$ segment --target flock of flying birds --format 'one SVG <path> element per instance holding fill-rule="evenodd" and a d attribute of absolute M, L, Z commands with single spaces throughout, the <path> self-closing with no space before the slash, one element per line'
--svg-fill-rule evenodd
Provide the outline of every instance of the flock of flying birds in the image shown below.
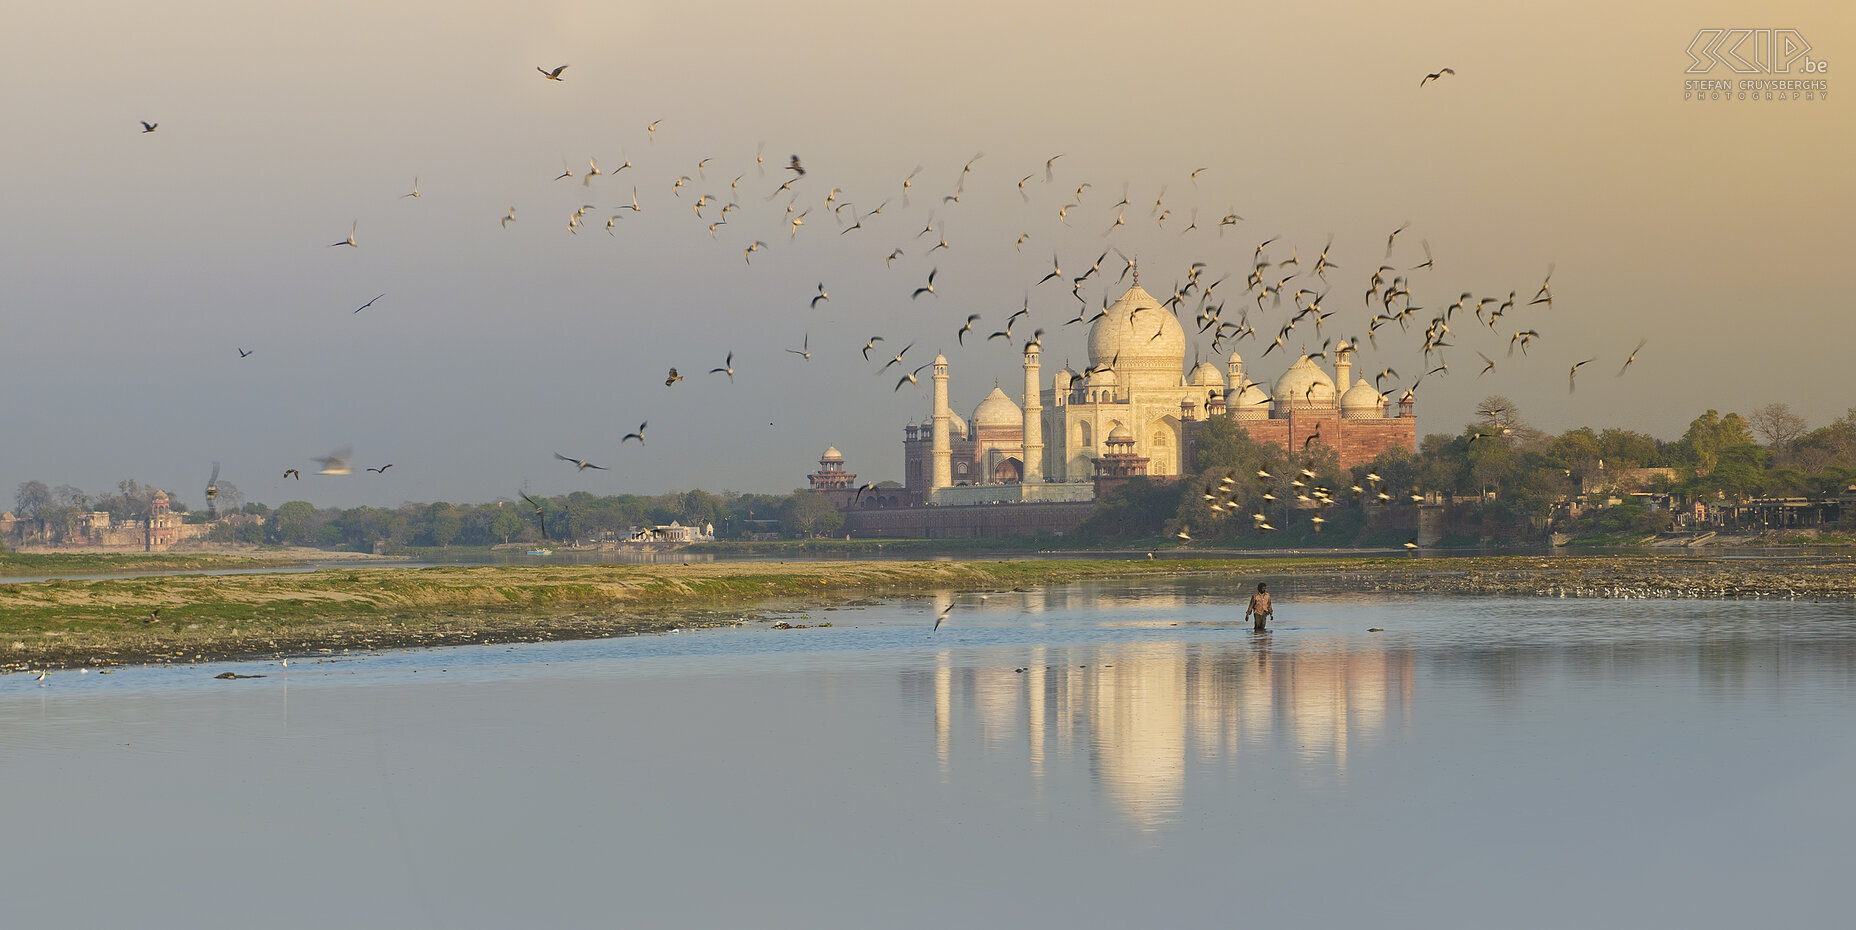
<path fill-rule="evenodd" d="M 1031 295 L 1050 295 L 1073 310 L 1047 320 L 1047 327 L 1089 326 L 1112 311 L 1114 291 L 1142 270 L 1115 240 L 1135 223 L 1151 223 L 1223 258 L 1223 262 L 1191 261 L 1155 296 L 1183 325 L 1188 321 L 1216 355 L 1253 339 L 1267 356 L 1297 340 L 1304 356 L 1320 362 L 1345 349 L 1381 348 L 1385 336 L 1422 336 L 1406 375 L 1389 365 L 1371 379 L 1376 389 L 1412 399 L 1425 380 L 1450 376 L 1449 353 L 1471 337 L 1488 344 L 1489 352 L 1476 348 L 1478 381 L 1501 367 L 1526 364 L 1553 311 L 1552 264 L 1529 297 L 1520 288 L 1490 295 L 1466 291 L 1442 306 L 1420 306 L 1414 291 L 1439 272 L 1427 239 L 1411 250 L 1406 223 L 1387 233 L 1383 255 L 1373 267 L 1343 267 L 1331 257 L 1334 238 L 1302 260 L 1299 245 L 1269 235 L 1247 248 L 1236 240 L 1245 220 L 1234 205 L 1201 225 L 1201 204 L 1169 202 L 1165 185 L 1150 204 L 1137 205 L 1125 182 L 1117 199 L 1083 178 L 1059 179 L 1067 155 L 1058 152 L 1015 180 L 1021 203 L 1048 209 L 1047 228 L 1066 237 L 1096 225 L 1103 243 L 1069 264 L 1055 251 L 1048 271 L 1026 281 L 1024 302 L 992 329 L 985 314 L 961 311 L 947 322 L 957 346 L 1002 341 L 1015 349 L 1040 344 L 1048 331 L 1035 321 Z M 563 229 L 573 236 L 585 231 L 599 195 L 594 187 L 621 186 L 618 206 L 604 212 L 607 235 L 640 222 L 696 222 L 716 241 L 733 241 L 747 265 L 776 254 L 765 229 L 777 229 L 789 238 L 830 235 L 845 250 L 874 239 L 870 259 L 890 268 L 927 265 L 896 290 L 897 299 L 932 315 L 939 275 L 936 252 L 955 250 L 946 219 L 974 199 L 967 183 L 986 168 L 982 152 L 962 164 L 948 188 L 924 193 L 920 165 L 889 189 L 853 194 L 822 179 L 797 153 L 769 166 L 764 144 L 732 179 L 713 156 L 680 166 L 634 165 L 629 155 L 604 167 L 591 155 L 582 171 L 564 165 L 555 182 L 579 180 Z M 892 392 L 916 385 L 931 364 L 914 354 L 916 339 L 891 354 L 885 334 L 871 334 L 855 349 L 879 376 L 896 376 Z M 1034 227 L 959 248 L 1009 246 L 1017 253 L 1046 231 Z M 316 458 L 321 475 L 352 475 L 351 449 Z M 736 380 L 736 354 L 730 350 L 703 377 Z M 809 332 L 801 332 L 797 348 L 783 348 L 801 365 L 813 360 Z M 362 248 L 358 218 L 331 248 Z M 608 467 L 556 451 L 553 458 L 584 472 Z M 824 281 L 802 302 L 813 311 L 832 299 Z M 566 83 L 569 65 L 535 68 L 547 82 Z M 1570 366 L 1567 390 L 1575 391 L 1580 369 L 1599 360 L 1595 355 Z M 503 229 L 523 222 L 512 205 L 494 220 Z M 1363 283 L 1342 292 L 1331 287 L 1344 271 Z M 663 383 L 670 390 L 686 379 L 677 366 L 669 368 Z M 1457 73 L 1444 68 L 1422 76 L 1420 88 Z M 1647 343 L 1640 340 L 1616 372 L 1621 378 Z M 1082 377 L 1115 370 L 1116 358 L 1081 371 Z M 1326 489 L 1308 490 L 1321 511 L 1333 499 Z M 644 126 L 645 144 L 654 146 L 662 119 Z M 619 440 L 643 443 L 648 420 Z M 1192 170 L 1183 180 L 1195 190 L 1207 166 Z M 384 292 L 354 308 L 360 314 L 388 297 Z M 402 199 L 423 198 L 417 176 Z M 918 198 L 928 201 L 927 216 L 912 215 Z M 1091 285 L 1101 289 L 1099 302 L 1084 292 Z M 143 133 L 154 133 L 159 123 L 143 122 Z M 284 477 L 301 479 L 300 469 L 289 468 Z M 365 470 L 384 475 L 391 463 Z M 1347 294 L 1362 294 L 1362 304 L 1354 306 Z M 1240 394 L 1250 381 L 1229 386 Z M 256 350 L 237 347 L 242 359 Z"/>

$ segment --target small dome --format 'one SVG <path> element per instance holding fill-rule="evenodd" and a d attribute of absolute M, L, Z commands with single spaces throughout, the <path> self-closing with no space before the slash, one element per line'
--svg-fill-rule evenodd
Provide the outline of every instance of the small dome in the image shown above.
<path fill-rule="evenodd" d="M 1385 402 L 1384 397 L 1362 378 L 1340 398 L 1340 403 L 1344 416 L 1350 418 L 1369 418 L 1379 416 Z"/>
<path fill-rule="evenodd" d="M 1193 369 L 1189 378 L 1189 385 L 1201 387 L 1210 386 L 1225 387 L 1225 379 L 1222 373 L 1210 362 L 1201 362 Z"/>
<path fill-rule="evenodd" d="M 950 439 L 964 439 L 968 434 L 968 422 L 951 409 L 948 414 Z M 932 410 L 922 421 L 922 428 L 926 430 L 932 430 L 933 424 L 933 415 Z"/>
<path fill-rule="evenodd" d="M 1127 442 L 1132 443 L 1134 439 L 1133 435 L 1126 426 L 1118 425 L 1109 433 L 1106 442 Z"/>
<path fill-rule="evenodd" d="M 996 386 L 993 390 L 976 408 L 972 421 L 975 426 L 980 428 L 997 427 L 1023 427 L 1023 410 L 1007 396 L 1000 387 Z"/>
<path fill-rule="evenodd" d="M 1333 408 L 1336 404 L 1337 392 L 1332 379 L 1304 354 L 1284 374 L 1277 382 L 1272 393 L 1272 398 L 1278 410 L 1320 408 Z"/>
<path fill-rule="evenodd" d="M 820 462 L 829 461 L 843 461 L 843 454 L 834 446 L 829 446 L 820 457 Z"/>
<path fill-rule="evenodd" d="M 1270 398 L 1257 383 L 1245 379 L 1241 390 L 1236 391 L 1234 397 L 1228 398 L 1228 406 L 1230 413 L 1240 419 L 1267 419 L 1269 411 Z"/>
<path fill-rule="evenodd" d="M 1361 378 L 1341 397 L 1340 404 L 1343 408 L 1354 407 L 1367 407 L 1376 409 L 1384 403 L 1384 399 L 1368 382 Z"/>
<path fill-rule="evenodd" d="M 1075 375 L 1067 366 L 1058 370 L 1053 377 L 1056 384 L 1063 385 L 1067 385 L 1075 379 Z"/>

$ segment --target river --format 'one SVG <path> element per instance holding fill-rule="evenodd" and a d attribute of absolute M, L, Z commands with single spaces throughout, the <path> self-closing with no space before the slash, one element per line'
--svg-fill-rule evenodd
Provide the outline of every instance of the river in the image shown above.
<path fill-rule="evenodd" d="M 8 925 L 479 927 L 681 926 L 838 927 L 1275 925 L 1428 927 L 1797 926 L 1839 923 L 1848 910 L 1842 872 L 1856 856 L 1856 605 L 1814 603 L 1329 596 L 1282 582 L 1274 631 L 1254 635 L 1240 619 L 1245 592 L 1208 578 L 1082 583 L 1029 592 L 930 597 L 785 617 L 810 629 L 734 628 L 590 641 L 334 655 L 327 658 L 0 677 L 0 873 Z"/>

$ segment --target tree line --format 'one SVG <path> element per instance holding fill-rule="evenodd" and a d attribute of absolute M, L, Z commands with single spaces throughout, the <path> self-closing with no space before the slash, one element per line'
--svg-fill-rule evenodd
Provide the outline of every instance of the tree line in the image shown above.
<path fill-rule="evenodd" d="M 1581 535 L 1639 534 L 1669 530 L 1672 514 L 1627 494 L 1620 505 L 1590 509 L 1575 520 L 1566 515 L 1565 502 L 1624 480 L 1678 504 L 1764 497 L 1834 498 L 1856 485 L 1856 409 L 1817 429 L 1782 404 L 1769 405 L 1748 416 L 1709 410 L 1693 419 L 1679 440 L 1665 441 L 1638 431 L 1582 427 L 1551 435 L 1529 426 L 1512 400 L 1494 395 L 1479 404 L 1476 418 L 1459 433 L 1425 435 L 1416 452 L 1392 449 L 1369 463 L 1342 470 L 1332 449 L 1317 445 L 1296 456 L 1279 446 L 1255 443 L 1234 420 L 1214 419 L 1200 429 L 1188 475 L 1180 481 L 1136 480 L 1104 497 L 1082 532 L 1089 536 L 1128 539 L 1176 537 L 1274 545 L 1389 545 L 1405 540 L 1417 529 L 1413 497 L 1452 502 L 1453 530 L 1483 536 L 1527 538 L 1558 530 Z M 1856 529 L 1856 513 L 1844 511 L 1842 529 Z M 1320 506 L 1314 488 L 1324 489 L 1333 504 Z"/>
<path fill-rule="evenodd" d="M 1365 465 L 1342 469 L 1332 448 L 1314 444 L 1305 455 L 1254 442 L 1235 420 L 1216 418 L 1202 425 L 1188 474 L 1178 481 L 1136 480 L 1102 497 L 1080 536 L 1107 541 L 1179 536 L 1270 545 L 1396 544 L 1416 529 L 1411 496 L 1475 503 L 1456 507 L 1458 529 L 1496 536 L 1537 536 L 1551 529 L 1591 534 L 1655 532 L 1669 527 L 1669 515 L 1632 500 L 1582 516 L 1577 524 L 1555 523 L 1555 515 L 1567 500 L 1642 468 L 1669 469 L 1642 482 L 1646 489 L 1685 502 L 1770 496 L 1826 498 L 1856 485 L 1856 409 L 1817 429 L 1782 404 L 1772 404 L 1746 416 L 1707 410 L 1673 442 L 1630 430 L 1581 427 L 1552 436 L 1528 425 L 1514 402 L 1496 395 L 1479 404 L 1476 419 L 1456 434 L 1427 434 L 1416 451 L 1391 450 Z M 582 491 L 540 499 L 525 496 L 479 504 L 409 503 L 396 507 L 321 508 L 300 499 L 276 507 L 246 501 L 234 485 L 220 481 L 215 505 L 230 518 L 213 527 L 209 541 L 368 550 L 378 544 L 419 547 L 480 546 L 622 537 L 635 527 L 713 525 L 719 538 L 832 535 L 844 519 L 822 496 L 802 490 L 783 495 L 706 492 L 600 496 Z M 148 519 L 156 488 L 128 478 L 100 495 L 34 480 L 18 485 L 13 513 L 54 545 L 71 539 L 82 515 L 102 510 L 117 524 Z M 168 507 L 192 523 L 206 519 L 171 494 Z M 1309 509 L 1314 488 L 1324 489 L 1332 505 Z M 1273 528 L 1259 529 L 1258 513 Z"/>

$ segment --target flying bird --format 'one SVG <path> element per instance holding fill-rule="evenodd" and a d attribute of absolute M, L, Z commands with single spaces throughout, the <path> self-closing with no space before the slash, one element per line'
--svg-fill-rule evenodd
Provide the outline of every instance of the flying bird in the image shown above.
<path fill-rule="evenodd" d="M 885 340 L 880 336 L 871 336 L 862 350 L 865 360 L 869 360 L 869 352 L 874 348 L 876 343 Z"/>
<path fill-rule="evenodd" d="M 537 516 L 541 526 L 544 538 L 548 538 L 549 536 L 546 524 L 545 506 L 543 502 L 536 500 L 524 492 L 521 496 L 525 501 L 534 507 L 534 512 Z"/>
<path fill-rule="evenodd" d="M 899 391 L 903 384 L 919 385 L 918 376 L 920 372 L 930 367 L 931 363 L 923 365 L 903 376 L 898 382 L 894 390 Z"/>
<path fill-rule="evenodd" d="M 1446 75 L 1454 76 L 1456 72 L 1452 68 L 1446 67 L 1437 72 L 1427 74 L 1421 79 L 1420 86 L 1424 86 L 1426 83 L 1437 80 Z"/>
<path fill-rule="evenodd" d="M 151 123 L 147 121 L 140 121 L 143 128 L 141 132 L 145 134 L 155 132 L 158 125 L 158 123 Z"/>
<path fill-rule="evenodd" d="M 1579 368 L 1596 360 L 1595 357 L 1573 364 L 1569 370 L 1569 393 L 1572 393 L 1576 388 L 1576 373 Z"/>
<path fill-rule="evenodd" d="M 964 345 L 964 335 L 972 331 L 974 323 L 981 319 L 980 314 L 971 314 L 967 319 L 965 324 L 957 333 L 957 340 L 959 344 Z"/>
<path fill-rule="evenodd" d="M 938 272 L 938 268 L 933 268 L 928 276 L 926 285 L 914 291 L 911 299 L 917 298 L 924 293 L 934 295 L 934 280 Z"/>
<path fill-rule="evenodd" d="M 725 365 L 711 370 L 710 374 L 719 373 L 723 373 L 727 375 L 731 384 L 734 373 L 732 366 L 732 351 L 727 354 Z"/>
<path fill-rule="evenodd" d="M 810 308 L 815 309 L 819 302 L 829 300 L 829 296 L 826 291 L 824 284 L 821 281 L 817 286 L 817 295 L 811 299 Z"/>
<path fill-rule="evenodd" d="M 648 421 L 641 423 L 636 432 L 626 434 L 621 438 L 621 443 L 635 439 L 643 445 L 644 439 L 643 433 L 648 425 Z"/>
<path fill-rule="evenodd" d="M 1628 368 L 1634 361 L 1638 353 L 1647 343 L 1647 339 L 1641 339 L 1635 348 L 1631 352 L 1617 374 L 1620 378 Z"/>
<path fill-rule="evenodd" d="M 544 75 L 545 78 L 552 81 L 561 82 L 565 80 L 560 75 L 569 65 L 561 65 L 551 71 L 538 66 L 536 70 Z"/>
<path fill-rule="evenodd" d="M 299 470 L 294 468 L 284 470 L 284 477 L 289 477 L 299 481 L 301 476 Z"/>
<path fill-rule="evenodd" d="M 889 367 L 900 364 L 906 354 L 912 347 L 912 343 L 910 343 L 881 368 L 879 372 L 886 370 Z M 872 339 L 873 342 L 878 340 Z"/>
<path fill-rule="evenodd" d="M 599 466 L 582 459 L 571 458 L 557 452 L 552 453 L 556 459 L 568 462 L 576 465 L 577 470 L 583 471 L 589 468 L 599 470 L 608 470 L 603 466 Z"/>
<path fill-rule="evenodd" d="M 221 465 L 214 461 L 209 481 L 204 491 L 208 507 L 208 520 L 216 519 L 215 501 L 219 491 L 217 484 L 217 478 Z"/>
<path fill-rule="evenodd" d="M 321 468 L 316 473 L 326 475 L 348 475 L 352 473 L 350 461 L 351 457 L 351 451 L 347 446 L 327 456 L 321 457 L 313 457 L 312 460 L 321 463 Z"/>
<path fill-rule="evenodd" d="M 785 352 L 801 356 L 803 360 L 810 361 L 809 344 L 809 333 L 804 335 L 802 342 L 802 349 L 798 350 L 786 349 Z"/>
<path fill-rule="evenodd" d="M 377 468 L 373 467 L 369 467 L 365 470 L 379 474 L 384 474 L 387 469 L 394 467 L 392 462 Z"/>
<path fill-rule="evenodd" d="M 681 376 L 676 368 L 673 367 L 668 370 L 668 373 L 664 383 L 667 388 L 677 382 L 683 380 L 683 376 Z"/>
<path fill-rule="evenodd" d="M 351 224 L 350 232 L 345 240 L 330 244 L 329 247 L 335 247 L 345 245 L 351 247 L 358 247 L 356 240 L 356 229 L 358 222 Z"/>
<path fill-rule="evenodd" d="M 256 350 L 247 350 L 240 347 L 236 347 L 240 358 L 245 358 L 252 354 Z"/>
<path fill-rule="evenodd" d="M 370 307 L 378 300 L 384 297 L 384 292 L 354 310 L 353 312 L 358 314 L 360 312 Z"/>
<path fill-rule="evenodd" d="M 417 176 L 415 176 L 411 192 L 402 195 L 401 200 L 408 197 L 417 198 L 421 196 L 419 189 Z"/>

